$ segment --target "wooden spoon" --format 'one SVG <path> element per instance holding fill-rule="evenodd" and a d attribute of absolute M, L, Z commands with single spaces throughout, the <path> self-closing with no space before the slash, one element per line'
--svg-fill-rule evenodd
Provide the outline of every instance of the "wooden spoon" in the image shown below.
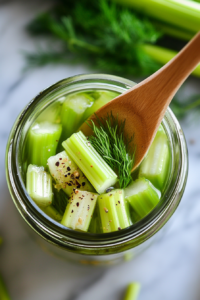
<path fill-rule="evenodd" d="M 178 89 L 185 80 L 190 74 L 200 61 L 200 31 L 172 60 L 155 73 L 126 92 L 120 95 L 105 105 L 96 112 L 98 117 L 106 117 L 111 111 L 114 116 L 118 115 L 118 119 L 123 121 L 126 118 L 125 133 L 130 137 L 134 134 L 133 146 L 136 145 L 136 152 L 134 169 L 140 164 L 153 140 L 159 126 L 170 103 Z M 81 129 L 85 135 L 91 135 L 92 131 L 88 125 L 85 122 L 81 127 Z M 89 119 L 95 120 L 95 116 L 93 114 Z"/>

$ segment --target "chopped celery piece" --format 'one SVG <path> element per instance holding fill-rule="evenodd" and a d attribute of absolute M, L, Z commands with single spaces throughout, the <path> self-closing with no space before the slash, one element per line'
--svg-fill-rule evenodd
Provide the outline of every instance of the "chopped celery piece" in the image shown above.
<path fill-rule="evenodd" d="M 92 217 L 95 207 L 98 195 L 98 194 L 85 191 L 83 191 L 76 189 L 69 200 L 67 207 L 62 219 L 61 224 L 67 227 L 78 230 L 83 231 L 88 231 L 88 230 Z"/>
<path fill-rule="evenodd" d="M 77 189 L 90 191 L 94 191 L 94 190 L 90 183 L 76 164 L 68 155 L 65 151 L 62 152 L 49 158 L 48 161 L 48 165 L 50 172 L 52 176 L 56 182 L 55 188 L 59 189 L 63 189 L 63 190 L 66 194 L 70 196 L 74 189 L 78 188 Z"/>
<path fill-rule="evenodd" d="M 98 204 L 100 215 L 103 232 L 110 232 L 120 230 L 127 227 L 131 225 L 130 219 L 128 211 L 128 202 L 125 200 L 124 195 L 124 191 L 122 190 L 112 190 L 114 191 L 108 193 L 99 195 L 98 200 Z"/>
<path fill-rule="evenodd" d="M 162 191 L 166 182 L 168 173 L 170 168 L 170 152 L 168 143 L 168 139 L 166 134 L 162 127 L 160 126 L 154 139 L 145 158 L 144 159 L 141 164 L 139 172 L 139 177 L 144 177 L 151 181 L 153 185 L 161 191 Z"/>
<path fill-rule="evenodd" d="M 0 274 L 0 300 L 10 300 L 10 296 L 9 295 L 7 289 L 3 280 Z"/>
<path fill-rule="evenodd" d="M 50 175 L 46 172 L 45 172 L 43 167 L 39 167 L 34 165 L 29 165 L 28 167 L 26 179 L 26 187 L 27 191 L 30 196 L 39 206 L 44 207 L 50 205 L 52 202 L 53 195 L 52 190 L 52 179 Z"/>
<path fill-rule="evenodd" d="M 95 112 L 100 108 L 113 99 L 119 95 L 119 93 L 108 91 L 99 91 L 99 96 L 91 106 L 87 108 L 84 115 L 84 119 L 86 120 Z"/>
<path fill-rule="evenodd" d="M 88 232 L 93 233 L 102 233 L 102 228 L 101 223 L 99 210 L 98 205 L 96 205 L 92 218 L 90 224 L 88 231 Z"/>
<path fill-rule="evenodd" d="M 126 189 L 125 187 L 125 197 L 129 202 L 132 207 L 139 217 L 140 219 L 144 217 L 156 206 L 159 201 L 159 197 L 157 193 L 154 188 L 148 180 L 144 178 L 140 178 L 130 184 Z"/>
<path fill-rule="evenodd" d="M 54 195 L 52 205 L 61 215 L 63 215 L 65 211 L 66 207 L 68 203 L 68 197 L 65 192 L 61 189 L 59 190 L 53 186 L 53 193 Z"/>
<path fill-rule="evenodd" d="M 91 183 L 98 193 L 103 193 L 109 187 L 113 186 L 117 181 L 117 176 L 114 171 L 110 168 L 100 155 L 97 152 L 90 143 L 81 131 L 74 134 L 68 139 L 62 143 L 63 146 L 67 152 L 72 158 L 88 179 Z"/>
<path fill-rule="evenodd" d="M 42 111 L 36 120 L 37 123 L 45 122 L 47 121 L 53 123 L 60 123 L 60 117 L 62 102 L 61 100 L 57 100 L 57 101 L 51 104 L 46 108 Z"/>
<path fill-rule="evenodd" d="M 93 104 L 94 100 L 89 94 L 85 93 L 75 93 L 77 94 L 67 96 L 65 101 L 62 106 L 61 115 L 61 122 L 63 126 L 62 140 L 64 140 L 69 137 L 78 129 L 85 119 L 83 117 L 85 110 Z"/>
<path fill-rule="evenodd" d="M 46 167 L 48 158 L 56 154 L 56 150 L 61 134 L 62 130 L 62 126 L 59 124 L 55 124 L 48 122 L 41 122 L 43 123 L 38 123 L 34 124 L 32 128 L 30 129 L 28 134 L 27 141 L 26 151 L 28 158 L 28 164 L 32 164 Z"/>
<path fill-rule="evenodd" d="M 50 217 L 56 221 L 60 222 L 62 220 L 62 216 L 56 209 L 56 208 L 51 205 L 43 208 L 40 208 Z"/>
<path fill-rule="evenodd" d="M 125 300 L 136 300 L 138 297 L 141 286 L 140 283 L 136 282 L 133 282 L 128 285 L 124 299 Z"/>

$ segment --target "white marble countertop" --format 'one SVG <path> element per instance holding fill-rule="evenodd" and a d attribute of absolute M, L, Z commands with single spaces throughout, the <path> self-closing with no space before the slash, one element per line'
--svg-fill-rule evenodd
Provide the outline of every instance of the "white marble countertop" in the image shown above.
<path fill-rule="evenodd" d="M 131 281 L 139 281 L 143 286 L 138 300 L 195 300 L 200 299 L 200 262 L 199 258 L 200 250 L 200 125 L 200 115 L 193 120 L 194 113 L 181 123 L 188 143 L 190 168 L 187 186 L 181 203 L 173 217 L 173 225 L 168 231 L 165 236 L 133 261 L 104 270 L 86 268 L 70 264 L 49 256 L 40 249 L 31 239 L 21 224 L 18 213 L 12 201 L 7 188 L 4 169 L 4 159 L 6 143 L 8 138 L 9 132 L 16 117 L 29 100 L 33 98 L 39 91 L 63 78 L 77 74 L 91 72 L 83 66 L 48 66 L 23 73 L 24 60 L 21 50 L 34 50 L 34 42 L 27 35 L 24 29 L 25 24 L 38 12 L 47 7 L 48 3 L 37 1 L 0 1 L 0 234 L 4 239 L 4 244 L 0 250 L 0 271 L 3 275 L 13 300 L 65 300 L 69 299 L 80 300 L 100 300 L 104 299 L 115 300 L 120 300 L 127 284 Z M 189 78 L 182 92 L 189 95 L 195 91 L 200 93 L 200 79 Z M 75 289 L 77 293 L 76 297 L 69 298 Z M 81 291 L 84 285 L 86 290 Z"/>

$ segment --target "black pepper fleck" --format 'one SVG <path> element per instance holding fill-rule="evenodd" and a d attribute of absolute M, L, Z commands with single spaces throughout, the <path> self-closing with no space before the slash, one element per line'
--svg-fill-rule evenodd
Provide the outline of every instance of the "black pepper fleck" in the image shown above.
<path fill-rule="evenodd" d="M 76 206 L 79 207 L 79 202 L 78 203 L 77 201 Z"/>
<path fill-rule="evenodd" d="M 58 165 L 61 163 L 57 162 L 55 164 L 56 166 L 60 166 Z"/>

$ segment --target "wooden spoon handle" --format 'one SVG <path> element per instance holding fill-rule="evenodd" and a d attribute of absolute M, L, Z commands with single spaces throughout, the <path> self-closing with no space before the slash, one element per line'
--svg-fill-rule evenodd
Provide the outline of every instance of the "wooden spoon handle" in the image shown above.
<path fill-rule="evenodd" d="M 136 89 L 140 90 L 141 87 L 143 89 L 144 97 L 143 99 L 139 98 L 141 109 L 148 103 L 149 111 L 149 117 L 152 118 L 153 117 L 152 112 L 154 111 L 155 115 L 161 114 L 159 122 L 161 122 L 165 112 L 172 99 L 174 95 L 181 85 L 190 74 L 200 61 L 200 31 L 175 57 L 158 71 L 136 86 Z"/>

